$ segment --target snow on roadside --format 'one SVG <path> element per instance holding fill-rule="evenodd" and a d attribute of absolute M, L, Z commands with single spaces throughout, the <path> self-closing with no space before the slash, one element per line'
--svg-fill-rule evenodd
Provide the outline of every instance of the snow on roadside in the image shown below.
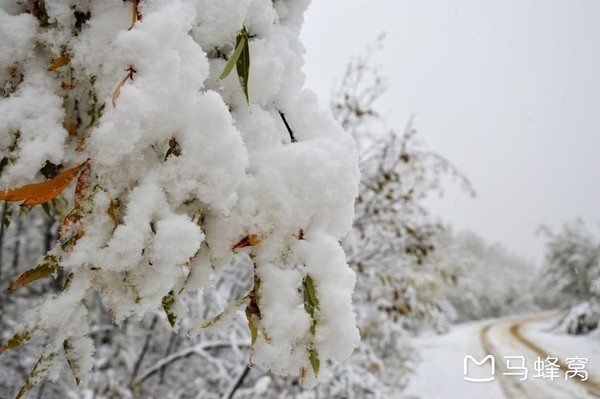
<path fill-rule="evenodd" d="M 482 359 L 485 355 L 480 343 L 480 329 L 490 321 L 467 323 L 455 326 L 445 335 L 430 335 L 417 338 L 414 342 L 421 355 L 421 362 L 411 380 L 406 392 L 406 398 L 439 399 L 459 399 L 472 398 L 505 399 L 498 381 L 494 381 L 483 383 L 477 383 L 464 381 L 463 364 L 465 356 L 470 355 L 477 359 Z"/>
<path fill-rule="evenodd" d="M 559 359 L 564 363 L 567 358 L 579 357 L 589 359 L 585 368 L 591 381 L 597 384 L 600 373 L 600 338 L 598 334 L 587 336 L 571 336 L 552 332 L 551 326 L 555 325 L 557 316 L 542 316 L 538 319 L 530 316 L 490 320 L 463 324 L 453 327 L 449 333 L 441 336 L 429 335 L 417 338 L 414 343 L 421 355 L 422 360 L 406 391 L 406 398 L 437 399 L 481 398 L 492 399 L 508 397 L 503 393 L 500 383 L 503 377 L 510 391 L 519 395 L 533 395 L 537 397 L 562 397 L 566 394 L 573 398 L 588 397 L 583 385 L 572 381 L 564 381 L 564 374 L 560 373 L 559 381 L 533 377 L 536 372 L 533 366 L 538 354 L 523 345 L 511 332 L 511 327 L 519 325 L 518 331 L 528 340 L 546 351 L 548 355 Z M 492 326 L 487 335 L 496 352 L 496 371 L 494 380 L 489 382 L 470 382 L 464 380 L 464 366 L 465 356 L 470 355 L 480 362 L 485 355 L 481 340 L 482 330 L 488 325 Z M 521 356 L 525 358 L 529 376 L 523 383 L 519 382 L 520 376 L 502 376 L 507 359 L 497 356 Z M 511 366 L 517 365 L 513 359 Z"/>
<path fill-rule="evenodd" d="M 558 318 L 554 318 L 528 324 L 523 329 L 523 333 L 548 351 L 552 355 L 561 359 L 572 358 L 576 356 L 580 358 L 586 358 L 588 361 L 586 368 L 590 376 L 594 376 L 597 383 L 600 379 L 600 331 L 593 332 L 587 335 L 571 335 L 554 332 L 553 328 L 556 324 Z"/>

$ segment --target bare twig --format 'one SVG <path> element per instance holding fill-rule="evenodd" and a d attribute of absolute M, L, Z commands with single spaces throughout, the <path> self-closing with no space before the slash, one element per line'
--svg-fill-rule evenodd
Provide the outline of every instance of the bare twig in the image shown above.
<path fill-rule="evenodd" d="M 227 399 L 232 399 L 235 393 L 242 385 L 244 380 L 247 376 L 250 370 L 250 366 L 245 364 L 244 368 L 238 375 L 234 382 L 227 391 L 222 397 L 222 398 Z"/>
<path fill-rule="evenodd" d="M 129 383 L 129 387 L 133 386 L 133 383 L 139 371 L 139 369 L 147 351 L 153 334 L 153 331 L 158 320 L 158 316 L 154 315 L 151 325 L 148 330 L 148 333 L 144 342 L 142 349 L 138 358 L 135 363 L 133 372 Z"/>
<path fill-rule="evenodd" d="M 213 341 L 188 347 L 176 352 L 165 358 L 156 362 L 156 363 L 147 369 L 136 379 L 132 385 L 135 385 L 140 383 L 157 373 L 165 367 L 181 359 L 187 358 L 194 355 L 201 356 L 205 356 L 205 350 L 229 348 L 233 346 L 249 348 L 251 343 L 245 341 L 243 342 Z"/>
<path fill-rule="evenodd" d="M 290 137 L 292 143 L 296 143 L 297 141 L 292 130 L 287 121 L 284 114 L 280 111 L 279 110 L 279 114 L 281 118 L 285 125 Z"/>
<path fill-rule="evenodd" d="M 176 341 L 177 335 L 175 332 L 171 332 L 171 336 L 166 350 L 165 356 L 169 356 L 172 352 Z M 159 378 L 160 384 L 163 384 L 167 365 L 165 365 L 160 369 Z"/>

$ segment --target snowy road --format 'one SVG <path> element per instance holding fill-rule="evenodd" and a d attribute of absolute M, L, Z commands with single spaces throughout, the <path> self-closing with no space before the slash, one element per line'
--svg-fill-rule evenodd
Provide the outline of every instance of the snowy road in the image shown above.
<path fill-rule="evenodd" d="M 449 334 L 422 338 L 416 341 L 422 352 L 423 359 L 407 391 L 409 398 L 417 397 L 424 399 L 480 398 L 493 399 L 537 399 L 577 399 L 600 398 L 600 346 L 597 338 L 556 335 L 544 331 L 558 315 L 556 313 L 524 317 L 494 320 L 481 323 L 472 323 L 455 327 Z M 480 364 L 489 354 L 492 358 Z M 479 383 L 479 379 L 488 381 Z"/>

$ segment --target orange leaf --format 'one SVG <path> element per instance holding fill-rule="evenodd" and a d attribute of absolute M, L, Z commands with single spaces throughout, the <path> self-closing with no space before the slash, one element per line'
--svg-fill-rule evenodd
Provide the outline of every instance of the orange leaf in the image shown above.
<path fill-rule="evenodd" d="M 20 206 L 28 206 L 35 205 L 50 201 L 61 193 L 77 175 L 82 167 L 89 162 L 87 162 L 63 172 L 52 179 L 44 182 L 27 185 L 17 188 L 0 191 L 0 200 L 5 201 L 18 201 L 25 200 Z"/>
<path fill-rule="evenodd" d="M 47 69 L 49 71 L 53 71 L 63 66 L 68 64 L 70 60 L 67 54 L 65 53 L 64 53 L 56 59 L 54 61 Z"/>
<path fill-rule="evenodd" d="M 249 246 L 255 246 L 259 244 L 260 240 L 258 236 L 253 234 L 251 234 L 245 237 L 233 247 L 233 249 L 237 249 Z"/>

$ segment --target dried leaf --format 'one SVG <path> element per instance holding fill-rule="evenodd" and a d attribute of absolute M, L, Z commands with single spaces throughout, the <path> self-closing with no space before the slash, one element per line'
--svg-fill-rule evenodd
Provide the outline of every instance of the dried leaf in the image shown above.
<path fill-rule="evenodd" d="M 53 255 L 46 255 L 38 265 L 32 269 L 26 271 L 13 283 L 9 289 L 9 291 L 13 291 L 17 289 L 20 285 L 25 285 L 38 279 L 46 277 L 56 271 L 58 267 L 58 258 Z"/>
<path fill-rule="evenodd" d="M 258 329 L 254 322 L 253 318 L 252 317 L 248 319 L 248 323 L 249 329 L 251 333 L 251 346 L 254 346 L 258 336 Z"/>
<path fill-rule="evenodd" d="M 84 163 L 81 169 L 81 172 L 77 180 L 75 192 L 75 204 L 78 204 L 84 200 L 90 195 L 91 183 L 91 164 L 88 159 L 88 162 Z"/>
<path fill-rule="evenodd" d="M 78 124 L 76 121 L 72 121 L 69 125 L 68 129 L 69 136 L 77 136 Z"/>
<path fill-rule="evenodd" d="M 83 200 L 77 203 L 73 209 L 63 218 L 59 227 L 57 237 L 59 242 L 64 246 L 75 237 L 75 241 L 83 236 L 83 232 L 80 221 L 83 217 L 91 212 L 95 195 L 101 189 L 99 186 L 95 186 L 91 193 Z M 72 242 L 71 247 L 72 245 L 76 242 Z"/>
<path fill-rule="evenodd" d="M 32 336 L 31 332 L 29 330 L 25 330 L 20 332 L 16 333 L 10 338 L 8 340 L 0 349 L 0 354 L 1 354 L 8 350 L 16 348 L 30 340 Z"/>
<path fill-rule="evenodd" d="M 120 217 L 118 216 L 120 213 L 120 201 L 117 197 L 117 199 L 112 199 L 107 210 L 107 212 L 110 217 L 115 223 L 119 224 L 120 222 Z"/>
<path fill-rule="evenodd" d="M 68 64 L 70 61 L 68 54 L 64 53 L 54 60 L 54 62 L 46 69 L 49 71 L 53 71 L 63 66 Z"/>
<path fill-rule="evenodd" d="M 127 70 L 128 72 L 126 76 L 121 80 L 114 92 L 112 98 L 112 104 L 114 109 L 116 106 L 116 101 L 119 97 L 120 95 L 120 91 L 122 87 L 126 82 L 126 81 L 130 79 L 133 80 L 133 75 L 137 72 L 131 65 Z"/>
<path fill-rule="evenodd" d="M 169 147 L 166 153 L 164 160 L 165 162 L 168 158 L 168 157 L 172 155 L 178 157 L 181 155 L 181 148 L 179 144 L 176 139 L 173 136 L 169 141 Z"/>
<path fill-rule="evenodd" d="M 78 143 L 77 148 L 76 146 L 75 151 L 80 152 L 82 152 L 84 149 L 87 142 L 87 140 L 89 136 L 83 136 Z"/>
<path fill-rule="evenodd" d="M 60 194 L 78 174 L 81 169 L 87 162 L 87 161 L 81 165 L 70 169 L 61 173 L 54 178 L 50 180 L 42 182 L 23 186 L 19 188 L 5 190 L 0 192 L 0 200 L 5 201 L 18 201 L 25 200 L 20 206 L 28 206 L 40 204 L 51 200 Z"/>
<path fill-rule="evenodd" d="M 53 361 L 57 354 L 53 352 L 46 355 L 47 354 L 42 354 L 36 363 L 25 383 L 17 395 L 15 399 L 20 399 L 24 395 L 39 382 L 43 378 L 50 367 Z"/>
<path fill-rule="evenodd" d="M 130 26 L 128 30 L 130 30 L 134 27 L 136 22 L 137 22 L 139 13 L 138 12 L 138 0 L 133 0 L 132 13 L 132 21 Z"/>
<path fill-rule="evenodd" d="M 259 244 L 260 243 L 260 239 L 257 235 L 251 234 L 245 237 L 234 246 L 233 245 L 233 249 L 237 249 L 246 247 L 251 246 L 255 246 Z"/>

